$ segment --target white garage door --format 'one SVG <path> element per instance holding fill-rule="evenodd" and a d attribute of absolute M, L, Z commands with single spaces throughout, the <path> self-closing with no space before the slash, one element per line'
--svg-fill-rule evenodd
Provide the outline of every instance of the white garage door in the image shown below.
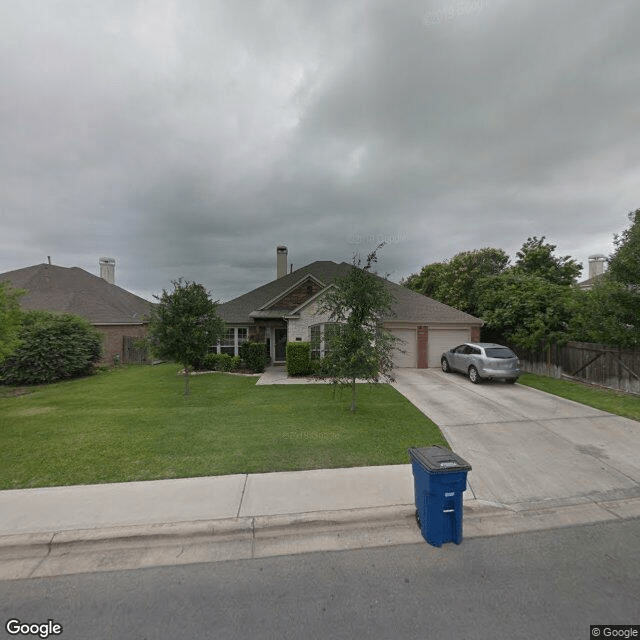
<path fill-rule="evenodd" d="M 430 327 L 428 335 L 428 367 L 440 367 L 441 356 L 443 352 L 451 348 L 470 341 L 470 329 L 442 330 L 434 329 Z"/>
<path fill-rule="evenodd" d="M 393 358 L 394 366 L 398 368 L 417 367 L 417 338 L 415 329 L 390 329 L 390 333 L 399 339 L 396 345 Z M 400 352 L 400 349 L 405 352 Z"/>

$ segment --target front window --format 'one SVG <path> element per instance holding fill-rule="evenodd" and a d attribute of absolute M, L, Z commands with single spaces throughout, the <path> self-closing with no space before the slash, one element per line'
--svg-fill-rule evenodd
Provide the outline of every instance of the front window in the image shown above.
<path fill-rule="evenodd" d="M 311 359 L 316 359 L 327 356 L 330 351 L 329 347 L 330 341 L 340 330 L 341 325 L 338 323 L 323 323 L 310 326 Z"/>
<path fill-rule="evenodd" d="M 228 327 L 225 331 L 219 343 L 208 350 L 213 353 L 222 353 L 234 356 L 239 355 L 239 347 L 248 340 L 248 328 L 244 327 Z"/>
<path fill-rule="evenodd" d="M 321 329 L 321 325 L 317 324 L 310 327 L 310 334 L 311 356 L 312 359 L 320 359 L 322 350 Z"/>
<path fill-rule="evenodd" d="M 220 353 L 224 353 L 233 356 L 235 355 L 235 328 L 227 328 L 223 337 L 220 344 Z"/>

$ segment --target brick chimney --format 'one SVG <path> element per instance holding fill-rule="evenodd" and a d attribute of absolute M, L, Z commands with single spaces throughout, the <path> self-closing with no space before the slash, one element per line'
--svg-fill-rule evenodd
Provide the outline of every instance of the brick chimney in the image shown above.
<path fill-rule="evenodd" d="M 287 275 L 287 259 L 288 251 L 286 246 L 277 246 L 277 279 Z"/>
<path fill-rule="evenodd" d="M 100 269 L 100 277 L 106 281 L 111 284 L 115 284 L 115 259 L 106 257 L 102 257 L 99 261 Z"/>

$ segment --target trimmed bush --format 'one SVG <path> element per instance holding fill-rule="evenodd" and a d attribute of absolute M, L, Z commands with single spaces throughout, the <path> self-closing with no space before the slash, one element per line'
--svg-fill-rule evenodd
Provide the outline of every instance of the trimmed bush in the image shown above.
<path fill-rule="evenodd" d="M 223 353 L 218 355 L 218 366 L 220 371 L 227 372 L 231 371 L 232 367 L 233 360 L 233 356 Z"/>
<path fill-rule="evenodd" d="M 85 375 L 92 372 L 102 353 L 102 336 L 86 319 L 70 314 L 57 314 L 41 311 L 24 312 L 19 336 L 20 344 L 5 361 L 0 369 L 0 377 L 3 383 L 12 385 L 27 384 L 43 384 Z"/>
<path fill-rule="evenodd" d="M 247 341 L 242 344 L 239 349 L 240 356 L 246 367 L 248 369 L 258 373 L 264 372 L 267 363 L 266 348 L 265 344 L 257 342 Z"/>
<path fill-rule="evenodd" d="M 211 353 L 206 355 L 202 362 L 199 364 L 198 369 L 208 371 L 218 371 L 229 372 L 238 370 L 241 365 L 241 358 L 238 356 L 232 356 L 228 354 L 221 354 Z"/>
<path fill-rule="evenodd" d="M 214 353 L 209 353 L 194 367 L 196 370 L 207 371 L 212 371 L 217 370 L 218 360 L 218 354 Z"/>
<path fill-rule="evenodd" d="M 310 342 L 288 342 L 286 346 L 286 363 L 288 375 L 296 376 L 297 375 L 304 376 L 310 373 Z"/>

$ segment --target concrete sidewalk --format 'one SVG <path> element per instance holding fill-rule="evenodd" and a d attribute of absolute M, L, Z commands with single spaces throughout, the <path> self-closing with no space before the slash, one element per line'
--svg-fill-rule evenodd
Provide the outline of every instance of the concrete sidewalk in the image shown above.
<path fill-rule="evenodd" d="M 413 478 L 410 464 L 390 466 L 242 475 L 6 491 L 0 492 L 0 579 L 17 579 L 78 573 L 284 555 L 315 551 L 338 550 L 424 542 L 415 521 Z M 640 516 L 640 498 L 565 501 L 511 507 L 474 499 L 471 490 L 464 493 L 464 538 L 469 538 L 590 523 Z"/>
<path fill-rule="evenodd" d="M 424 542 L 415 521 L 413 477 L 410 464 L 388 466 L 225 476 L 6 491 L 0 491 L 0 580 L 282 555 L 314 551 L 347 549 Z M 471 385 L 463 378 L 419 370 L 402 370 L 394 386 L 441 426 L 453 449 L 473 465 L 464 497 L 464 538 L 469 538 L 640 517 L 640 425 L 517 385 Z M 294 383 L 283 376 L 283 369 L 269 369 L 262 383 Z"/>

